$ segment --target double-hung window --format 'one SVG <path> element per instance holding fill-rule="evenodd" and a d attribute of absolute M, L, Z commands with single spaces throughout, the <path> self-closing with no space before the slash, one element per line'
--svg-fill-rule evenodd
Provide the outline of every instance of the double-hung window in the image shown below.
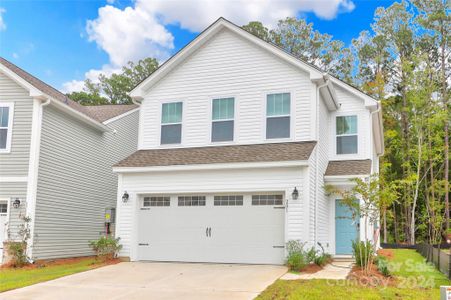
<path fill-rule="evenodd" d="M 266 139 L 286 138 L 290 138 L 290 93 L 280 93 L 276 94 L 268 94 L 266 101 Z"/>
<path fill-rule="evenodd" d="M 9 152 L 11 145 L 12 127 L 13 111 L 14 107 L 13 103 L 0 103 L 0 152 Z"/>
<path fill-rule="evenodd" d="M 212 129 L 211 138 L 212 142 L 216 142 L 233 141 L 234 135 L 234 98 L 222 98 L 218 99 L 213 99 L 212 106 Z"/>
<path fill-rule="evenodd" d="M 357 121 L 357 116 L 353 115 L 354 116 L 336 116 L 336 136 L 337 154 L 354 154 L 358 152 L 358 144 Z"/>
<path fill-rule="evenodd" d="M 182 126 L 182 122 L 183 102 L 172 102 L 170 103 L 163 103 L 162 106 L 161 132 L 161 138 L 160 140 L 161 144 L 181 144 Z"/>

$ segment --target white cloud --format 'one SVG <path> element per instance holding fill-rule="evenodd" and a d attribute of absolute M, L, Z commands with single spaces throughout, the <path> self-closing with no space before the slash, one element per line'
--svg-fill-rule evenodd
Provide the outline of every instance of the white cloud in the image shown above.
<path fill-rule="evenodd" d="M 14 53 L 13 51 L 12 56 L 14 59 L 18 59 L 19 57 L 19 56 L 15 51 Z"/>
<path fill-rule="evenodd" d="M 333 19 L 338 13 L 351 11 L 355 8 L 352 0 L 212 0 L 151 0 L 136 0 L 133 5 L 122 9 L 109 5 L 100 8 L 96 19 L 87 21 L 86 29 L 88 40 L 96 43 L 98 47 L 107 53 L 109 57 L 109 65 L 105 66 L 100 70 L 90 70 L 85 74 L 85 78 L 91 78 L 108 69 L 119 69 L 129 61 L 135 61 L 147 57 L 154 57 L 161 62 L 169 58 L 174 46 L 174 35 L 165 27 L 169 24 L 174 24 L 193 32 L 198 32 L 204 29 L 221 16 L 226 18 L 239 25 L 246 24 L 250 21 L 260 21 L 268 27 L 274 27 L 278 20 L 297 15 L 302 12 L 311 12 L 323 19 Z M 74 80 L 63 84 L 63 89 L 67 91 L 82 90 L 83 82 Z M 108 3 L 114 3 L 114 0 L 107 0 Z"/>
<path fill-rule="evenodd" d="M 173 36 L 158 20 L 154 15 L 144 10 L 138 4 L 134 7 L 127 7 L 123 10 L 108 5 L 99 9 L 99 16 L 97 19 L 88 21 L 87 26 L 88 40 L 97 42 L 97 45 L 108 53 L 112 66 L 122 66 L 130 60 L 134 61 L 148 56 L 152 56 L 160 60 L 166 59 L 169 55 L 169 50 L 173 48 Z"/>
<path fill-rule="evenodd" d="M 260 21 L 267 26 L 272 27 L 276 24 L 278 20 L 295 16 L 301 12 L 311 12 L 323 19 L 333 19 L 339 12 L 348 12 L 354 10 L 354 3 L 350 0 L 300 0 L 296 1 L 290 0 L 237 0 L 233 1 L 227 0 L 201 0 L 193 1 L 175 0 L 171 1 L 163 0 L 155 0 L 149 1 L 141 0 L 137 0 L 136 6 L 142 7 L 147 11 L 155 14 L 161 17 L 162 21 L 166 24 L 180 24 L 181 27 L 194 32 L 199 32 L 221 16 L 239 25 L 247 24 L 250 21 Z"/>
<path fill-rule="evenodd" d="M 3 16 L 6 11 L 5 9 L 0 7 L 0 31 L 2 31 L 6 30 L 6 24 L 4 20 Z"/>
<path fill-rule="evenodd" d="M 98 78 L 100 74 L 104 74 L 104 75 L 108 76 L 114 73 L 119 73 L 121 69 L 119 68 L 114 68 L 109 65 L 104 65 L 101 70 L 93 69 L 90 70 L 84 74 L 84 78 L 90 80 L 94 83 L 98 83 L 99 82 Z M 67 93 L 69 93 L 77 91 L 82 91 L 84 87 L 84 80 L 70 80 L 72 81 L 64 82 L 62 88 L 62 92 Z"/>

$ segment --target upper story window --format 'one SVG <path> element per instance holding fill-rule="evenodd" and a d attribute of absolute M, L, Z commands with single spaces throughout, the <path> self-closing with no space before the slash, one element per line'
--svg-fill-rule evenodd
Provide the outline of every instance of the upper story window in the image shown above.
<path fill-rule="evenodd" d="M 183 102 L 172 102 L 170 103 L 163 103 L 162 106 L 161 132 L 161 144 L 181 144 L 182 126 L 182 122 Z"/>
<path fill-rule="evenodd" d="M 220 99 L 213 99 L 212 106 L 212 131 L 211 138 L 212 142 L 233 141 L 234 135 L 234 105 L 235 103 L 234 98 L 222 98 Z"/>
<path fill-rule="evenodd" d="M 13 111 L 14 107 L 13 103 L 0 103 L 0 152 L 10 152 L 11 143 L 12 129 Z"/>
<path fill-rule="evenodd" d="M 276 94 L 267 94 L 266 111 L 266 139 L 285 138 L 289 138 L 290 136 L 290 93 L 280 93 Z"/>
<path fill-rule="evenodd" d="M 336 136 L 337 154 L 354 154 L 358 152 L 358 145 L 357 122 L 357 116 L 353 115 L 354 116 L 338 116 L 336 119 Z"/>

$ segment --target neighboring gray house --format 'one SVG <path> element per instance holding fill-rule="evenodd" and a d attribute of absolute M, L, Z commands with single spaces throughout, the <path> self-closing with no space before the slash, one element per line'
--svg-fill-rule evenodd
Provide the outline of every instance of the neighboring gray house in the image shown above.
<path fill-rule="evenodd" d="M 137 147 L 139 108 L 135 105 L 113 105 L 85 107 L 71 100 L 60 92 L 4 59 L 0 57 L 0 263 L 3 250 L 3 242 L 8 239 L 18 239 L 17 232 L 23 216 L 28 215 L 32 219 L 30 226 L 32 235 L 29 242 L 28 253 L 33 259 L 41 259 L 92 255 L 87 241 L 96 239 L 105 233 L 105 210 L 115 206 L 117 191 L 117 176 L 112 171 L 112 165 L 135 151 Z"/>

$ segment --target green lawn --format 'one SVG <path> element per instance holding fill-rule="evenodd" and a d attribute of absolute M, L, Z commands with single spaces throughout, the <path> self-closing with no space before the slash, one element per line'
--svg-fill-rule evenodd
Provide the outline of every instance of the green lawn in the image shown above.
<path fill-rule="evenodd" d="M 18 288 L 61 277 L 103 266 L 105 264 L 97 262 L 94 258 L 87 258 L 72 263 L 53 265 L 49 264 L 48 266 L 40 267 L 32 269 L 28 268 L 8 269 L 0 269 L 0 292 Z"/>
<path fill-rule="evenodd" d="M 421 255 L 413 250 L 393 250 L 393 257 L 390 262 L 392 273 L 397 279 L 397 287 L 390 286 L 386 287 L 382 286 L 375 288 L 362 286 L 347 280 L 296 280 L 290 281 L 278 280 L 257 297 L 258 300 L 273 299 L 310 299 L 308 300 L 343 299 L 349 300 L 358 299 L 409 299 L 413 300 L 420 299 L 439 299 L 439 291 L 438 287 L 441 285 L 450 285 L 451 283 L 443 274 L 426 263 Z"/>
<path fill-rule="evenodd" d="M 422 287 L 429 287 L 433 286 L 438 287 L 441 285 L 450 285 L 451 283 L 444 274 L 440 272 L 431 264 L 426 263 L 424 257 L 416 251 L 408 249 L 393 249 L 394 256 L 390 261 L 389 269 L 393 275 L 399 278 L 400 285 L 405 284 L 412 286 L 415 282 Z"/>

